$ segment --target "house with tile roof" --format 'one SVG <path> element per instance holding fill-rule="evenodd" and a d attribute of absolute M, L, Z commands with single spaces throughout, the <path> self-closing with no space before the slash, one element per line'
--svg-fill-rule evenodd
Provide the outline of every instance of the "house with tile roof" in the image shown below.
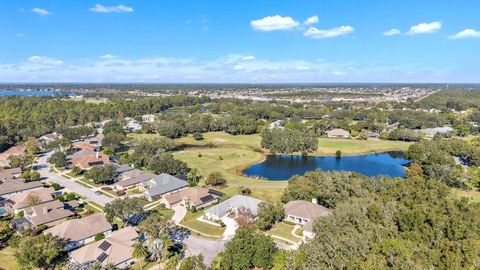
<path fill-rule="evenodd" d="M 69 251 L 94 241 L 97 234 L 102 234 L 105 236 L 111 235 L 112 228 L 111 224 L 107 221 L 105 215 L 102 213 L 96 213 L 79 219 L 75 219 L 69 220 L 46 230 L 42 233 L 46 234 L 50 233 L 59 237 L 67 241 L 66 247 L 67 251 Z"/>
<path fill-rule="evenodd" d="M 94 151 L 86 150 L 81 150 L 71 155 L 67 156 L 67 161 L 69 165 L 69 166 L 74 167 L 72 166 L 77 166 L 83 169 L 88 169 L 94 166 L 103 165 L 110 163 L 109 158 L 108 156 L 102 153 Z"/>
<path fill-rule="evenodd" d="M 171 208 L 178 205 L 185 206 L 186 208 L 195 207 L 195 209 L 202 209 L 213 204 L 218 203 L 220 197 L 216 194 L 210 192 L 210 190 L 206 188 L 196 187 L 190 187 L 179 191 L 171 193 L 162 197 L 161 203 L 164 203 L 167 208 Z"/>
<path fill-rule="evenodd" d="M 132 169 L 134 170 L 130 170 L 119 173 L 116 178 L 118 180 L 115 184 L 115 189 L 119 190 L 123 190 L 130 187 L 141 183 L 148 180 L 152 179 L 157 175 L 152 173 L 136 169 Z"/>
<path fill-rule="evenodd" d="M 133 246 L 139 235 L 138 234 L 133 227 L 126 227 L 116 231 L 112 232 L 109 236 L 102 240 L 84 246 L 71 252 L 70 257 L 72 264 L 71 269 L 87 269 L 95 264 L 99 264 L 104 267 L 108 265 L 112 265 L 118 268 L 125 269 L 136 261 L 133 257 L 132 259 Z"/>
<path fill-rule="evenodd" d="M 14 195 L 10 197 L 9 201 L 11 201 L 11 207 L 15 214 L 33 205 L 49 202 L 54 200 L 52 194 L 55 190 L 52 188 L 43 188 L 31 191 L 23 192 Z"/>
<path fill-rule="evenodd" d="M 32 225 L 34 227 L 41 225 L 45 225 L 49 227 L 54 226 L 63 222 L 69 217 L 73 216 L 74 212 L 64 209 L 64 204 L 57 200 L 53 200 L 55 201 L 51 201 L 27 207 L 24 211 L 25 213 L 25 217 Z"/>
<path fill-rule="evenodd" d="M 30 191 L 41 189 L 43 188 L 43 184 L 38 181 L 34 181 L 28 182 L 24 179 L 20 177 L 22 172 L 20 168 L 14 168 L 10 169 L 0 170 L 0 200 L 4 199 L 8 199 L 15 195 L 25 192 Z"/>
<path fill-rule="evenodd" d="M 204 216 L 205 218 L 210 220 L 217 221 L 228 215 L 228 214 L 233 212 L 236 213 L 240 208 L 248 209 L 252 214 L 256 216 L 258 210 L 258 206 L 262 201 L 258 199 L 247 196 L 240 195 L 236 195 L 206 210 Z"/>
<path fill-rule="evenodd" d="M 15 156 L 24 155 L 25 153 L 26 147 L 23 145 L 18 145 L 16 146 L 10 147 L 10 148 L 0 154 L 0 168 L 3 168 L 10 167 L 10 163 L 9 158 L 11 156 Z"/>
<path fill-rule="evenodd" d="M 313 224 L 316 219 L 327 216 L 331 214 L 332 210 L 317 204 L 315 199 L 311 202 L 300 200 L 296 200 L 288 202 L 284 207 L 285 216 L 285 220 L 289 221 L 302 226 L 304 235 L 312 239 L 314 235 L 313 228 Z"/>

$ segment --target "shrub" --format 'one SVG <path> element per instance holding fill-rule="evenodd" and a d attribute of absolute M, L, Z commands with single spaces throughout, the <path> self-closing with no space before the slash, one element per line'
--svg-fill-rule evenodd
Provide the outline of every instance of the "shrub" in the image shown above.
<path fill-rule="evenodd" d="M 198 141 L 203 140 L 204 138 L 202 134 L 202 133 L 197 132 L 193 134 L 193 138 Z"/>
<path fill-rule="evenodd" d="M 111 191 L 113 189 L 111 187 L 105 186 L 100 188 L 102 189 L 101 190 L 107 191 Z"/>
<path fill-rule="evenodd" d="M 63 188 L 60 184 L 56 183 L 52 183 L 51 186 L 55 191 L 59 190 Z"/>
<path fill-rule="evenodd" d="M 126 194 L 126 192 L 122 190 L 117 190 L 119 191 L 116 191 L 117 196 L 122 196 Z"/>
<path fill-rule="evenodd" d="M 336 154 L 336 158 L 340 158 L 342 154 L 343 153 L 339 150 L 337 150 L 335 156 Z"/>
<path fill-rule="evenodd" d="M 98 241 L 104 239 L 104 234 L 102 233 L 97 233 L 95 236 L 95 241 Z"/>
<path fill-rule="evenodd" d="M 76 198 L 76 194 L 74 193 L 70 193 L 65 196 L 65 200 L 68 201 L 75 200 Z"/>
<path fill-rule="evenodd" d="M 36 227 L 37 231 L 41 232 L 47 229 L 47 225 L 43 224 L 41 225 L 39 225 Z"/>
<path fill-rule="evenodd" d="M 205 182 L 207 185 L 216 186 L 224 186 L 226 183 L 226 181 L 224 177 L 220 172 L 216 171 L 215 172 L 211 172 L 208 176 Z"/>

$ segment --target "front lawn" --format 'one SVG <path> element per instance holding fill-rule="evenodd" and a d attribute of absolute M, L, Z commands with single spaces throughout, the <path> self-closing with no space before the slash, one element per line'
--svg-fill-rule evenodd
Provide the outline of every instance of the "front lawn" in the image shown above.
<path fill-rule="evenodd" d="M 213 225 L 200 221 L 197 220 L 197 218 L 202 216 L 204 212 L 203 211 L 199 211 L 195 213 L 187 213 L 183 220 L 182 219 L 181 224 L 188 228 L 211 237 L 220 237 L 222 236 L 225 229 L 218 226 Z M 193 231 L 192 234 L 194 233 Z"/>
<path fill-rule="evenodd" d="M 266 232 L 267 234 L 272 235 L 273 235 L 287 239 L 291 241 L 296 242 L 300 241 L 300 238 L 294 237 L 291 233 L 294 228 L 294 225 L 290 225 L 282 222 L 275 224 L 273 228 Z"/>
<path fill-rule="evenodd" d="M 171 220 L 175 212 L 174 210 L 168 209 L 157 209 L 156 211 L 167 219 L 170 220 Z"/>

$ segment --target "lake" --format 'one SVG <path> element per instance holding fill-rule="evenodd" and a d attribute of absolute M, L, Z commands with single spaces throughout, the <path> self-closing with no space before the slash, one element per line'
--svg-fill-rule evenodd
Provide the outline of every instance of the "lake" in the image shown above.
<path fill-rule="evenodd" d="M 51 91 L 12 91 L 0 90 L 0 96 L 51 96 L 63 94 L 61 92 Z"/>
<path fill-rule="evenodd" d="M 403 158 L 402 152 L 387 152 L 385 153 L 367 154 L 363 155 L 343 156 L 339 158 L 332 156 L 313 156 L 291 155 L 270 155 L 262 162 L 253 165 L 244 170 L 244 174 L 248 176 L 265 178 L 271 180 L 286 180 L 295 175 L 303 175 L 305 172 L 320 169 L 326 171 L 349 171 L 359 173 L 368 176 L 383 175 L 391 177 L 405 177 L 405 167 L 410 161 Z"/>

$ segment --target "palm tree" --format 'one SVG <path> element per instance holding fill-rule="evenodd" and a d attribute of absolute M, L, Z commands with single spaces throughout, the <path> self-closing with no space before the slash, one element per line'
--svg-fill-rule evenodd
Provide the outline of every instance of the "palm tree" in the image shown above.
<path fill-rule="evenodd" d="M 105 266 L 105 270 L 117 270 L 118 268 L 111 263 L 109 263 Z"/>
<path fill-rule="evenodd" d="M 90 269 L 93 270 L 102 270 L 102 268 L 100 264 L 98 263 L 94 263 L 96 264 L 92 265 Z"/>
<path fill-rule="evenodd" d="M 140 241 L 138 239 L 134 245 L 134 249 L 132 253 L 132 257 L 136 259 L 143 259 L 147 258 L 148 254 L 148 249 L 142 244 L 144 243 Z M 141 268 L 142 270 L 144 265 L 142 262 L 141 264 Z"/>
<path fill-rule="evenodd" d="M 164 244 L 162 240 L 160 239 L 152 239 L 148 244 L 148 251 L 150 254 L 149 259 L 153 261 L 157 261 L 158 259 L 159 263 L 160 263 L 164 250 Z"/>

